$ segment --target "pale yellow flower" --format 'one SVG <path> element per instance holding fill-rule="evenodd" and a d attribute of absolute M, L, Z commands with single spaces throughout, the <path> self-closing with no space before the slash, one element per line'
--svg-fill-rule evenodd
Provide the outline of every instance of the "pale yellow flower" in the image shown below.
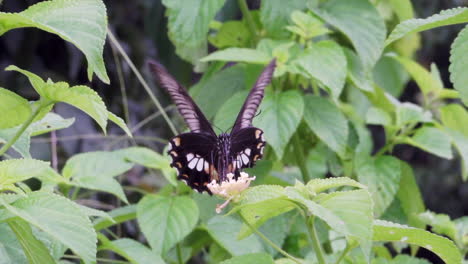
<path fill-rule="evenodd" d="M 215 195 L 216 195 L 228 200 L 221 205 L 217 205 L 216 212 L 221 214 L 221 210 L 228 205 L 230 201 L 234 199 L 239 197 L 241 192 L 249 187 L 251 181 L 255 180 L 256 177 L 250 177 L 246 172 L 241 172 L 237 180 L 234 178 L 234 174 L 231 173 L 227 174 L 227 180 L 222 182 L 218 183 L 214 180 L 207 185 L 208 189 Z"/>

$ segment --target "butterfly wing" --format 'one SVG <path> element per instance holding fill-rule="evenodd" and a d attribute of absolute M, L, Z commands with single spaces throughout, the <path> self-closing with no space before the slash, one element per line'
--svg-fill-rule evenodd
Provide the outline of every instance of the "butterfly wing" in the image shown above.
<path fill-rule="evenodd" d="M 159 85 L 165 88 L 168 92 L 173 101 L 176 105 L 178 110 L 183 117 L 189 128 L 192 132 L 205 133 L 212 135 L 216 135 L 215 134 L 210 124 L 199 108 L 195 103 L 188 93 L 186 89 L 177 82 L 167 71 L 162 65 L 157 62 L 153 61 L 149 61 L 149 68 L 154 74 Z"/>
<path fill-rule="evenodd" d="M 266 86 L 270 83 L 276 66 L 276 60 L 272 60 L 263 71 L 257 80 L 254 86 L 247 97 L 237 117 L 235 122 L 231 133 L 234 134 L 238 132 L 239 130 L 253 126 L 252 125 L 252 121 L 264 96 L 264 90 Z"/>
<path fill-rule="evenodd" d="M 171 139 L 169 143 L 168 153 L 172 159 L 171 167 L 174 167 L 177 171 L 178 179 L 186 182 L 188 186 L 200 192 L 206 191 L 211 194 L 206 185 L 212 181 L 218 179 L 217 171 L 214 165 L 218 162 L 217 152 L 215 151 L 217 138 L 201 133 L 183 133 Z"/>
<path fill-rule="evenodd" d="M 233 162 L 235 168 L 237 172 L 244 168 L 249 168 L 254 166 L 256 161 L 263 157 L 263 151 L 266 143 L 263 136 L 263 132 L 261 129 L 253 127 L 246 128 L 242 128 L 235 133 L 231 135 L 231 155 Z"/>

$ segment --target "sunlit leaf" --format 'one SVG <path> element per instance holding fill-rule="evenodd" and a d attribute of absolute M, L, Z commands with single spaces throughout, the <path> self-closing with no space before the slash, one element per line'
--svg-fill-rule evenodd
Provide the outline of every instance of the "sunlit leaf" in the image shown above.
<path fill-rule="evenodd" d="M 0 88 L 0 112 L 2 113 L 2 117 L 0 120 L 0 129 L 10 128 L 21 124 L 26 121 L 31 114 L 31 108 L 27 100 L 16 94 L 6 89 Z"/>

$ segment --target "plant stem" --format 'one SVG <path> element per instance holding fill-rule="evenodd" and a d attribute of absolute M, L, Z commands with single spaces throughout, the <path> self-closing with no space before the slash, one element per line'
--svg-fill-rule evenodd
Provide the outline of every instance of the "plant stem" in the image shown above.
<path fill-rule="evenodd" d="M 18 131 L 16 133 L 13 138 L 12 138 L 4 145 L 0 149 L 0 156 L 1 156 L 14 144 L 29 126 L 34 120 L 38 115 L 44 106 L 42 103 L 41 105 L 36 108 L 30 116 L 22 125 Z"/>
<path fill-rule="evenodd" d="M 181 246 L 180 248 L 180 243 L 177 243 L 176 248 L 178 263 L 180 264 L 184 264 L 182 257 Z"/>
<path fill-rule="evenodd" d="M 351 248 L 349 244 L 347 244 L 346 248 L 344 250 L 341 254 L 340 256 L 335 263 L 335 264 L 339 264 L 344 258 L 347 254 Z"/>
<path fill-rule="evenodd" d="M 323 249 L 322 248 L 315 229 L 314 220 L 316 219 L 312 215 L 308 221 L 307 219 L 307 223 L 309 234 L 311 238 L 312 246 L 316 255 L 319 264 L 324 264 L 326 263 L 324 257 Z"/>
<path fill-rule="evenodd" d="M 310 180 L 310 176 L 306 167 L 304 154 L 301 146 L 299 137 L 298 137 L 297 133 L 293 135 L 292 142 L 294 147 L 294 151 L 299 168 L 301 172 L 304 183 L 306 183 Z"/>
<path fill-rule="evenodd" d="M 299 259 L 296 258 L 285 251 L 280 247 L 270 240 L 264 235 L 250 224 L 240 213 L 238 214 L 245 224 L 256 234 L 261 238 L 269 245 L 280 253 L 284 256 L 299 264 L 303 264 L 303 262 Z"/>
<path fill-rule="evenodd" d="M 174 135 L 177 135 L 178 133 L 174 125 L 164 110 L 162 106 L 151 90 L 147 83 L 142 76 L 138 70 L 125 52 L 122 47 L 113 34 L 109 29 L 108 31 L 108 35 L 111 42 L 114 45 L 125 60 L 134 73 L 137 78 L 148 94 L 153 102 L 161 113 L 164 119 L 165 119 Z"/>
<path fill-rule="evenodd" d="M 257 42 L 258 38 L 257 33 L 257 28 L 249 10 L 246 1 L 248 0 L 238 0 L 238 5 L 243 15 L 246 19 L 248 27 L 249 30 L 252 35 L 254 42 L 254 47 Z"/>

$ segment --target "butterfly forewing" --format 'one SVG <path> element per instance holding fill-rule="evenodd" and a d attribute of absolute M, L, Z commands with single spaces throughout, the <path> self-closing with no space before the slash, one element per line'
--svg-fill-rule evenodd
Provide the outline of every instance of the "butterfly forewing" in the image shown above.
<path fill-rule="evenodd" d="M 178 179 L 184 181 L 192 188 L 200 192 L 206 191 L 210 193 L 206 186 L 209 183 L 214 179 L 217 180 L 217 171 L 215 167 L 217 163 L 217 152 L 215 151 L 217 138 L 199 133 L 183 133 L 173 138 L 169 141 L 168 152 L 172 159 L 171 166 L 177 170 Z"/>

